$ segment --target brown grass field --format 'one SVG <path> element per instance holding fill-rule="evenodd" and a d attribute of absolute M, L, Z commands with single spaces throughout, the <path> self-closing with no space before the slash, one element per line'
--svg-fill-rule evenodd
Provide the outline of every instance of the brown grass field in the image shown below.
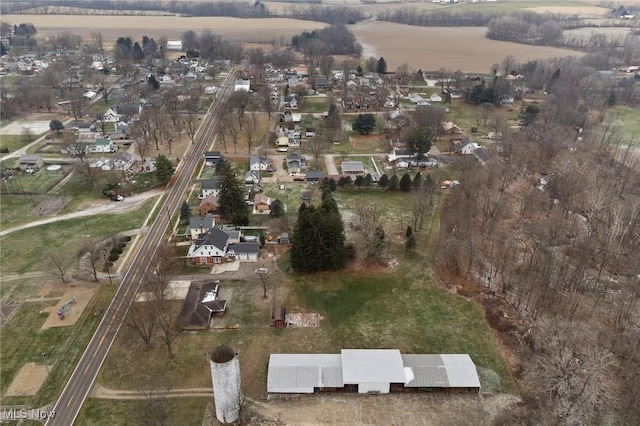
<path fill-rule="evenodd" d="M 583 53 L 569 50 L 549 47 L 523 45 L 514 43 L 490 40 L 485 38 L 486 28 L 482 27 L 421 27 L 371 20 L 350 27 L 363 47 L 363 56 L 385 57 L 389 71 L 393 71 L 400 65 L 407 62 L 413 69 L 436 70 L 441 68 L 460 69 L 466 72 L 487 73 L 493 65 L 499 63 L 509 54 L 514 55 L 518 61 L 565 56 L 582 56 Z"/>
<path fill-rule="evenodd" d="M 139 41 L 144 35 L 158 39 L 164 35 L 169 39 L 180 39 L 183 32 L 190 30 L 200 32 L 207 29 L 228 39 L 246 42 L 269 42 L 282 36 L 288 41 L 292 36 L 301 32 L 326 27 L 326 23 L 285 18 L 253 19 L 243 19 L 227 17 L 188 17 L 166 16 L 108 16 L 86 15 L 3 15 L 3 20 L 13 25 L 21 23 L 31 23 L 38 29 L 38 36 L 43 37 L 53 36 L 61 32 L 66 31 L 78 34 L 89 40 L 91 33 L 101 32 L 105 42 L 115 41 L 120 36 L 129 36 Z"/>

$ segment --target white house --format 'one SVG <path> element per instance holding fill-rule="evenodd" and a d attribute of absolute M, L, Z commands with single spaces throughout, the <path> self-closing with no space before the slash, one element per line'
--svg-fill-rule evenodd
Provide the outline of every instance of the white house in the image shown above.
<path fill-rule="evenodd" d="M 201 188 L 197 198 L 201 199 L 201 200 L 210 195 L 218 197 L 220 190 L 219 178 L 216 177 L 212 179 L 203 180 L 201 183 Z"/>
<path fill-rule="evenodd" d="M 107 138 L 100 138 L 91 143 L 87 144 L 86 149 L 86 153 L 112 153 L 117 151 L 118 147 L 111 139 Z"/>
<path fill-rule="evenodd" d="M 250 171 L 269 171 L 273 169 L 270 162 L 267 157 L 262 156 L 250 156 Z"/>
<path fill-rule="evenodd" d="M 187 254 L 190 263 L 197 265 L 210 265 L 222 263 L 225 261 L 229 237 L 224 231 L 214 227 L 208 230 L 204 234 L 200 234 L 196 241 L 192 243 Z"/>
<path fill-rule="evenodd" d="M 189 238 L 195 242 L 201 234 L 204 234 L 215 226 L 215 221 L 213 217 L 209 216 L 202 217 L 196 216 L 198 217 L 191 217 L 189 224 L 185 231 L 185 237 Z"/>

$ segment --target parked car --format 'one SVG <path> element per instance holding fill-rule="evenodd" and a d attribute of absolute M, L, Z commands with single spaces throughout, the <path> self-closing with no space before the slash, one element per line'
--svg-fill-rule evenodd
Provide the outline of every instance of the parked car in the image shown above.
<path fill-rule="evenodd" d="M 122 201 L 124 198 L 124 196 L 120 195 L 115 195 L 111 197 L 111 201 L 118 202 L 118 201 Z"/>

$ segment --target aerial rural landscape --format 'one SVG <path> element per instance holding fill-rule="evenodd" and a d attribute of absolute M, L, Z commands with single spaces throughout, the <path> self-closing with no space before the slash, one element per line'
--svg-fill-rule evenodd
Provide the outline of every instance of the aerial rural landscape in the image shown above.
<path fill-rule="evenodd" d="M 157 0 L 9 0 L 0 2 L 0 425 L 59 425 L 640 425 L 640 100 L 640 1 L 432 0 L 169 1 Z"/>

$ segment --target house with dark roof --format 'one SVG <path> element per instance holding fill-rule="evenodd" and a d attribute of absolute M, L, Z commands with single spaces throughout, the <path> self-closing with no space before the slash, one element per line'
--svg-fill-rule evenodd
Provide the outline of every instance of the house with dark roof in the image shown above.
<path fill-rule="evenodd" d="M 317 183 L 321 181 L 324 177 L 324 175 L 322 171 L 318 170 L 310 170 L 306 172 L 305 178 L 306 182 L 311 183 Z"/>
<path fill-rule="evenodd" d="M 301 172 L 302 168 L 306 166 L 306 159 L 304 156 L 297 154 L 288 154 L 286 158 L 287 164 L 287 169 L 290 174 L 295 174 Z"/>
<path fill-rule="evenodd" d="M 486 149 L 482 147 L 478 147 L 480 148 L 476 148 L 473 152 L 474 157 L 483 165 L 484 165 L 490 160 L 490 156 Z"/>
<path fill-rule="evenodd" d="M 365 171 L 363 162 L 359 161 L 344 161 L 341 163 L 342 173 L 346 175 L 364 175 Z"/>
<path fill-rule="evenodd" d="M 248 185 L 257 185 L 259 184 L 261 180 L 261 176 L 259 171 L 250 170 L 246 172 L 245 177 L 245 184 Z"/>
<path fill-rule="evenodd" d="M 215 226 L 215 222 L 214 218 L 209 216 L 205 217 L 199 216 L 201 217 L 191 217 L 189 224 L 185 231 L 185 237 L 193 240 L 197 240 L 200 235 L 205 233 L 209 230 Z"/>
<path fill-rule="evenodd" d="M 226 311 L 227 301 L 217 299 L 219 287 L 219 280 L 214 281 L 196 282 L 192 282 L 190 286 L 181 312 L 179 316 L 179 323 L 182 330 L 206 330 L 210 328 L 211 321 L 214 314 L 220 314 Z"/>
<path fill-rule="evenodd" d="M 213 167 L 217 165 L 217 163 L 224 159 L 224 158 L 219 151 L 208 151 L 204 153 L 205 161 L 205 165 L 211 167 Z"/>
<path fill-rule="evenodd" d="M 226 259 L 229 237 L 225 232 L 218 228 L 213 227 L 199 236 L 196 241 L 192 243 L 187 254 L 188 262 L 193 265 L 206 265 L 210 266 L 216 264 L 224 263 Z"/>
<path fill-rule="evenodd" d="M 33 173 L 37 171 L 44 166 L 44 160 L 40 155 L 34 154 L 35 155 L 27 154 L 21 154 L 19 160 L 19 168 L 23 171 L 29 173 Z"/>
<path fill-rule="evenodd" d="M 201 200 L 210 195 L 218 197 L 220 190 L 220 185 L 218 176 L 213 178 L 201 181 L 201 188 L 197 197 Z"/>

